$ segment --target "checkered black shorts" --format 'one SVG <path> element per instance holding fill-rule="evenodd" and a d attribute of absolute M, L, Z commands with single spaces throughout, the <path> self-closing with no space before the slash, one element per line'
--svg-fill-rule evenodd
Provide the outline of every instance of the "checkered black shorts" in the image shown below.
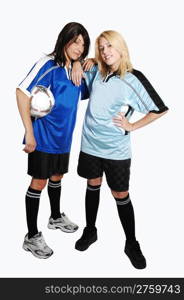
<path fill-rule="evenodd" d="M 104 172 L 106 176 L 107 183 L 111 190 L 116 191 L 128 191 L 129 187 L 130 170 L 131 160 L 132 159 L 120 160 L 114 160 L 97 157 L 83 152 L 80 152 L 78 164 L 78 169 L 77 169 L 79 176 L 89 179 L 93 179 L 95 178 L 102 177 Z"/>
<path fill-rule="evenodd" d="M 55 154 L 47 153 L 35 150 L 35 151 L 28 154 L 28 174 L 37 179 L 45 179 L 49 178 L 53 175 L 57 174 L 62 175 L 68 172 L 69 157 L 69 153 L 57 154 Z"/>

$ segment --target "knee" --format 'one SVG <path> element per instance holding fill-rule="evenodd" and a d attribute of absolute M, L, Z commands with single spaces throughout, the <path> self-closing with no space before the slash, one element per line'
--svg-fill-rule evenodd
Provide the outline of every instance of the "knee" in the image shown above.
<path fill-rule="evenodd" d="M 49 178 L 53 181 L 60 181 L 63 177 L 63 175 L 56 175 L 58 174 L 52 176 Z"/>
<path fill-rule="evenodd" d="M 47 179 L 35 179 L 33 178 L 31 182 L 31 183 L 30 187 L 36 190 L 41 190 L 39 191 L 43 190 L 46 185 L 47 181 Z"/>
<path fill-rule="evenodd" d="M 111 190 L 111 192 L 114 197 L 115 198 L 122 199 L 128 196 L 129 192 L 127 191 L 120 192 Z"/>
<path fill-rule="evenodd" d="M 94 186 L 101 185 L 102 181 L 102 177 L 98 177 L 100 178 L 90 179 L 88 179 L 87 183 L 92 186 Z"/>

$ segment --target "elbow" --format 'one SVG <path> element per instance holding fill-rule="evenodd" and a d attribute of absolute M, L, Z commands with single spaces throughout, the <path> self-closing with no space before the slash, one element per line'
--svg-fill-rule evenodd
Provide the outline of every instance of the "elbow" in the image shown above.
<path fill-rule="evenodd" d="M 165 114 L 169 111 L 169 108 L 165 106 L 161 108 L 157 111 L 155 110 L 150 111 L 150 113 L 152 113 L 156 115 L 161 116 Z"/>
<path fill-rule="evenodd" d="M 165 115 L 169 110 L 169 108 L 168 107 L 164 107 L 163 111 L 161 112 L 161 116 Z"/>
<path fill-rule="evenodd" d="M 160 117 L 164 115 L 168 112 L 169 109 L 168 108 L 162 112 L 159 113 L 159 115 Z"/>

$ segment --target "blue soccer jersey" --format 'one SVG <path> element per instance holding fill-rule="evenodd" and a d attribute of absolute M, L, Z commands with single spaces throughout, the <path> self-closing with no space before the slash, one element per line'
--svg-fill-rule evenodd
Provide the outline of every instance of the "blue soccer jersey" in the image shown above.
<path fill-rule="evenodd" d="M 69 153 L 70 151 L 72 140 L 72 136 L 76 120 L 78 103 L 79 99 L 87 99 L 89 96 L 87 87 L 84 80 L 79 87 L 74 85 L 70 79 L 67 69 L 63 67 L 57 66 L 53 58 L 49 56 L 45 56 L 36 63 L 23 81 L 19 84 L 18 88 L 22 90 L 27 96 L 31 97 L 31 92 L 34 86 L 37 85 L 43 86 L 48 88 L 49 87 L 55 99 L 55 103 L 51 112 L 47 115 L 41 118 L 36 119 L 33 124 L 34 135 L 37 143 L 36 150 L 54 154 Z M 48 71 L 48 73 L 38 81 L 38 79 Z"/>
<path fill-rule="evenodd" d="M 82 134 L 81 151 L 98 157 L 117 160 L 122 160 L 131 158 L 130 134 L 121 128 L 114 125 L 113 121 L 113 117 L 117 116 L 118 112 L 122 111 L 123 106 L 128 106 L 128 110 L 126 114 L 127 119 L 129 120 L 134 111 L 140 112 L 146 114 L 150 112 L 159 113 L 166 111 L 168 109 L 152 86 L 143 74 L 137 70 L 133 70 L 133 73 L 127 72 L 123 79 L 114 74 L 108 75 L 104 81 L 99 71 L 91 73 L 91 78 L 88 74 L 86 80 L 89 89 L 91 90 L 90 97 L 85 117 Z"/>

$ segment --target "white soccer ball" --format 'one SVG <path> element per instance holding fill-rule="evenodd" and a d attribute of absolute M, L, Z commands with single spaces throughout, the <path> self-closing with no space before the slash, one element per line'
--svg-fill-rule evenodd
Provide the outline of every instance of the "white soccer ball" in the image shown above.
<path fill-rule="evenodd" d="M 53 107 L 55 102 L 54 97 L 52 93 L 49 88 L 46 88 L 41 86 L 38 86 L 34 87 L 31 93 L 31 108 L 30 113 L 31 111 L 31 116 L 36 117 L 43 117 L 47 115 L 51 111 Z"/>

